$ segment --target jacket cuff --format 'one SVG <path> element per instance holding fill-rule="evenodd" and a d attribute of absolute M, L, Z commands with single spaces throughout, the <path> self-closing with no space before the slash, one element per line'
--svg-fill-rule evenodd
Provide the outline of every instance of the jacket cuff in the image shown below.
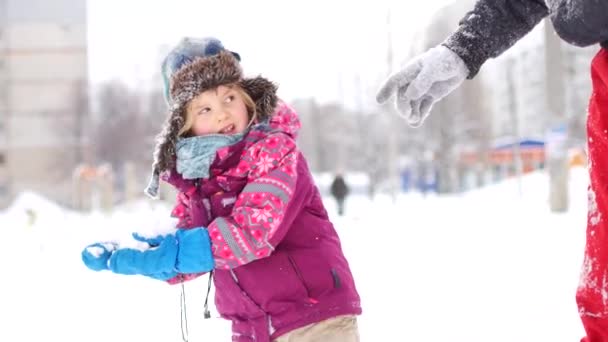
<path fill-rule="evenodd" d="M 461 58 L 469 70 L 469 74 L 467 75 L 467 79 L 473 79 L 479 71 L 481 67 L 487 59 L 486 55 L 478 51 L 474 53 L 469 52 L 467 48 L 462 46 L 458 39 L 454 34 L 441 44 L 455 53 Z"/>

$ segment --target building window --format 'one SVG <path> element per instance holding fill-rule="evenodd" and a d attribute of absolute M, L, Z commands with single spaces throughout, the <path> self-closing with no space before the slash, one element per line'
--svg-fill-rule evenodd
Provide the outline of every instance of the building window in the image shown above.
<path fill-rule="evenodd" d="M 6 161 L 5 154 L 1 152 L 0 153 L 0 166 L 1 166 L 5 165 Z"/>

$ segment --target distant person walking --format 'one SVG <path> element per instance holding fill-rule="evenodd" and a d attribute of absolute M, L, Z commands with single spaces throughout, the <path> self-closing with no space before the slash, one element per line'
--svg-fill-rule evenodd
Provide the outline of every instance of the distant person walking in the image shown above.
<path fill-rule="evenodd" d="M 344 178 L 341 173 L 337 173 L 331 185 L 331 189 L 330 190 L 332 195 L 335 199 L 337 203 L 338 210 L 338 214 L 343 217 L 344 213 L 344 203 L 347 196 L 350 190 Z"/>

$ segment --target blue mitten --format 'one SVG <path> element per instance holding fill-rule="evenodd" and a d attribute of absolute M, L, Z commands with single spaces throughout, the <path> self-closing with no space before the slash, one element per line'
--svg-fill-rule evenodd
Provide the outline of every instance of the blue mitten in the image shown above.
<path fill-rule="evenodd" d="M 81 256 L 84 263 L 89 269 L 96 271 L 109 270 L 108 261 L 112 253 L 116 250 L 117 246 L 115 243 L 109 242 L 104 243 L 95 243 L 88 246 L 83 250 Z"/>
<path fill-rule="evenodd" d="M 178 253 L 175 267 L 179 273 L 196 273 L 207 272 L 213 270 L 215 265 L 211 247 L 210 237 L 206 228 L 193 228 L 195 229 L 182 230 L 178 230 L 176 235 L 178 242 Z"/>
<path fill-rule="evenodd" d="M 136 232 L 131 235 L 135 240 L 146 243 L 151 247 L 155 248 L 158 247 L 165 238 L 162 234 L 155 237 L 149 238 L 142 236 Z M 164 281 L 173 278 L 178 274 L 173 270 L 169 271 L 151 274 L 144 275 L 152 278 Z"/>
<path fill-rule="evenodd" d="M 206 228 L 196 228 L 187 230 L 179 230 L 174 234 L 149 239 L 134 235 L 137 240 L 147 242 L 151 248 L 142 251 L 130 248 L 118 249 L 110 256 L 108 267 L 115 273 L 129 275 L 138 274 L 164 280 L 170 279 L 180 273 L 198 273 L 213 270 L 214 264 L 209 236 Z"/>
<path fill-rule="evenodd" d="M 132 233 L 132 236 L 135 240 L 149 244 L 151 247 L 155 247 L 159 246 L 165 237 L 164 235 L 159 235 L 155 237 L 150 238 L 139 235 L 139 233 L 135 232 L 136 233 Z"/>

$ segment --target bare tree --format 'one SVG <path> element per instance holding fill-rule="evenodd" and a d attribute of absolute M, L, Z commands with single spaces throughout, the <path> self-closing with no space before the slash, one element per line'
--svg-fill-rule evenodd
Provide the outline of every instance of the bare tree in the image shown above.
<path fill-rule="evenodd" d="M 434 165 L 437 169 L 438 175 L 438 192 L 443 193 L 459 192 L 465 169 L 460 157 L 463 149 L 473 146 L 481 157 L 481 162 L 478 167 L 478 172 L 483 173 L 483 168 L 487 166 L 487 152 L 490 147 L 491 134 L 489 106 L 483 94 L 482 76 L 480 75 L 474 79 L 466 82 L 448 96 L 434 105 L 432 114 L 421 128 L 408 130 L 407 134 L 401 134 L 402 144 L 416 146 L 401 150 L 412 156 L 414 160 L 427 163 L 429 154 L 434 157 Z M 410 57 L 417 55 L 439 44 L 452 32 L 458 21 L 465 14 L 465 10 L 471 4 L 471 0 L 467 2 L 454 2 L 439 11 L 427 29 L 419 35 L 417 43 L 410 52 Z"/>
<path fill-rule="evenodd" d="M 378 188 L 386 178 L 388 174 L 386 159 L 388 159 L 385 135 L 390 122 L 394 118 L 376 113 L 355 112 L 345 109 L 342 105 L 336 104 L 317 105 L 313 100 L 295 100 L 294 105 L 303 123 L 303 128 L 299 138 L 299 145 L 309 160 L 312 170 L 318 172 L 333 172 L 340 170 L 361 171 L 368 175 L 370 183 L 370 195 L 374 195 Z"/>
<path fill-rule="evenodd" d="M 384 180 L 387 179 L 389 173 L 387 160 L 389 157 L 387 145 L 386 132 L 390 122 L 394 117 L 387 116 L 376 113 L 367 113 L 361 112 L 354 115 L 357 124 L 352 132 L 356 142 L 351 143 L 350 147 L 349 160 L 353 161 L 352 167 L 365 173 L 369 179 L 369 196 L 373 198 L 378 191 Z"/>
<path fill-rule="evenodd" d="M 115 170 L 121 170 L 126 162 L 139 162 L 146 157 L 147 145 L 146 127 L 148 119 L 141 111 L 141 95 L 119 82 L 113 81 L 101 85 L 97 94 L 97 102 L 99 106 L 98 114 L 93 124 L 95 128 L 91 138 L 96 161 L 100 163 L 109 162 Z"/>

